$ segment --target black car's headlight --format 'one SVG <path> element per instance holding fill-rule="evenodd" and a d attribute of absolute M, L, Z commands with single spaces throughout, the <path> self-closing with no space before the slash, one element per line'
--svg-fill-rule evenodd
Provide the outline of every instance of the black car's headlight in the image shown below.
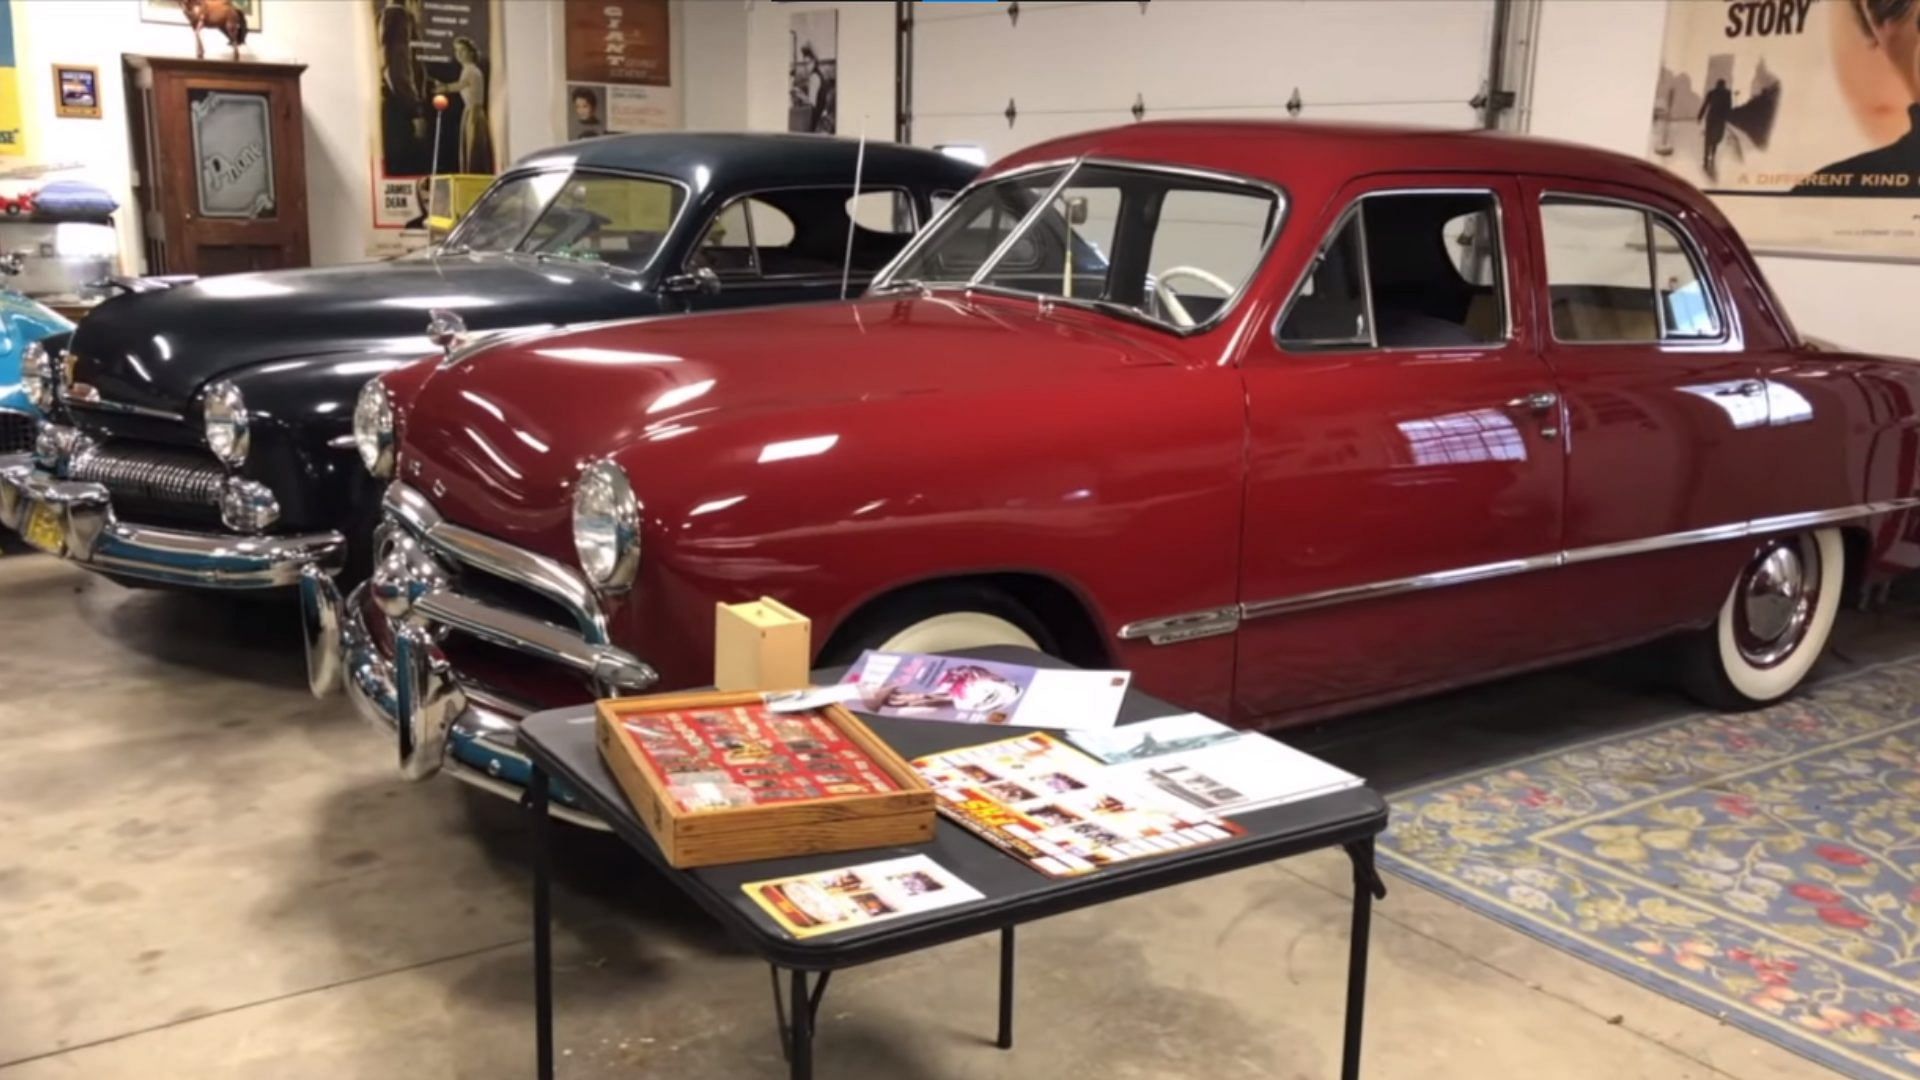
<path fill-rule="evenodd" d="M 241 392 L 233 383 L 222 380 L 209 385 L 202 395 L 202 414 L 207 445 L 217 459 L 230 467 L 237 467 L 245 463 L 250 446 L 249 417 Z"/>
<path fill-rule="evenodd" d="M 374 379 L 363 387 L 356 401 L 353 416 L 353 438 L 356 449 L 365 467 L 376 478 L 387 479 L 392 477 L 394 469 L 395 427 L 391 398 L 380 381 Z"/>
<path fill-rule="evenodd" d="M 631 586 L 641 558 L 641 506 L 623 469 L 608 460 L 590 464 L 579 479 L 573 503 L 573 537 L 582 569 L 598 588 L 616 590 Z"/>
<path fill-rule="evenodd" d="M 29 343 L 22 354 L 21 388 L 35 407 L 44 413 L 51 413 L 56 403 L 56 385 L 54 359 L 41 342 Z"/>

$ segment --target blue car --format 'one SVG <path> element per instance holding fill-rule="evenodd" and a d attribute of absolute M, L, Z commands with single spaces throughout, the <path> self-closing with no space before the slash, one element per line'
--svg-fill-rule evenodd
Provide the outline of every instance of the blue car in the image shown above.
<path fill-rule="evenodd" d="M 30 346 L 52 337 L 68 335 L 74 328 L 73 323 L 39 303 L 10 288 L 0 287 L 0 464 L 13 455 L 28 455 L 32 451 L 41 414 L 32 402 L 23 385 L 23 358 Z"/>

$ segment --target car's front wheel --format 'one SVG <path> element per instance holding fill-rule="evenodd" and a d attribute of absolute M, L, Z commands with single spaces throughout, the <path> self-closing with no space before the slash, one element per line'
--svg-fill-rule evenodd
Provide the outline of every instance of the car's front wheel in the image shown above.
<path fill-rule="evenodd" d="M 1024 606 L 997 590 L 966 585 L 941 585 L 916 590 L 889 599 L 860 614 L 835 636 L 822 657 L 825 663 L 852 663 L 864 649 L 903 652 L 944 652 L 991 645 L 1011 645 L 1058 653 L 1053 634 Z"/>
<path fill-rule="evenodd" d="M 1830 528 L 1764 540 L 1737 576 L 1712 628 L 1698 632 L 1685 643 L 1683 678 L 1691 694 L 1713 707 L 1741 711 L 1766 705 L 1787 697 L 1801 684 L 1826 647 L 1837 614 L 1845 577 L 1845 547 L 1839 530 Z"/>

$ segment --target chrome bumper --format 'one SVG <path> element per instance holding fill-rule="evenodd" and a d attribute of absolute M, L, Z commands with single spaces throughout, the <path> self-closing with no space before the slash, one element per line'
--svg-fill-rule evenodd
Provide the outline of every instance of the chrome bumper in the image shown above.
<path fill-rule="evenodd" d="M 296 585 L 304 568 L 313 567 L 331 575 L 345 565 L 346 539 L 338 532 L 277 536 L 247 536 L 234 533 L 199 533 L 121 523 L 117 519 L 108 489 L 99 483 L 58 480 L 35 468 L 30 455 L 0 456 L 0 523 L 29 539 L 27 522 L 37 509 L 53 515 L 59 526 L 59 544 L 39 545 L 53 554 L 96 570 L 159 583 L 223 589 L 256 589 Z"/>
<path fill-rule="evenodd" d="M 322 697 L 343 683 L 358 712 L 397 744 L 400 773 L 416 781 L 444 770 L 462 781 L 517 799 L 530 778 L 531 763 L 516 745 L 516 724 L 532 709 L 491 692 L 453 670 L 438 642 L 454 632 L 577 670 L 605 694 L 639 692 L 658 680 L 650 666 L 605 641 L 605 621 L 596 608 L 572 604 L 582 615 L 579 628 L 566 628 L 460 594 L 458 580 L 466 567 L 505 577 L 550 596 L 590 597 L 562 567 L 479 534 L 443 522 L 422 497 L 398 484 L 388 493 L 373 577 L 344 601 L 332 578 L 316 568 L 303 572 L 300 583 L 310 689 Z M 580 811 L 572 792 L 556 783 L 553 791 L 555 816 L 583 825 L 605 827 Z M 392 631 L 392 653 L 386 653 L 367 623 L 368 605 L 378 605 Z"/>

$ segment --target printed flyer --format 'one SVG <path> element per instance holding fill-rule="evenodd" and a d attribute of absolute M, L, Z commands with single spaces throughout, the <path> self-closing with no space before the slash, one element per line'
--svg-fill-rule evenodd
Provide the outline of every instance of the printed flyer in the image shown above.
<path fill-rule="evenodd" d="M 913 856 L 836 870 L 745 884 L 745 892 L 789 934 L 800 939 L 860 927 L 909 915 L 920 914 L 985 898 L 982 894 L 926 856 Z"/>
<path fill-rule="evenodd" d="M 1101 729 L 1114 727 L 1131 678 L 1130 672 L 1035 668 L 976 659 L 926 654 L 878 652 L 869 649 L 849 671 L 845 681 L 861 686 L 857 708 L 877 715 L 951 722 L 1070 729 Z"/>
<path fill-rule="evenodd" d="M 1130 860 L 1182 851 L 1244 834 L 1240 827 L 1151 789 L 1133 789 L 1111 770 L 1051 736 L 1034 734 L 919 758 L 913 763 L 936 792 L 940 813 L 1051 877 L 1077 876 Z"/>

